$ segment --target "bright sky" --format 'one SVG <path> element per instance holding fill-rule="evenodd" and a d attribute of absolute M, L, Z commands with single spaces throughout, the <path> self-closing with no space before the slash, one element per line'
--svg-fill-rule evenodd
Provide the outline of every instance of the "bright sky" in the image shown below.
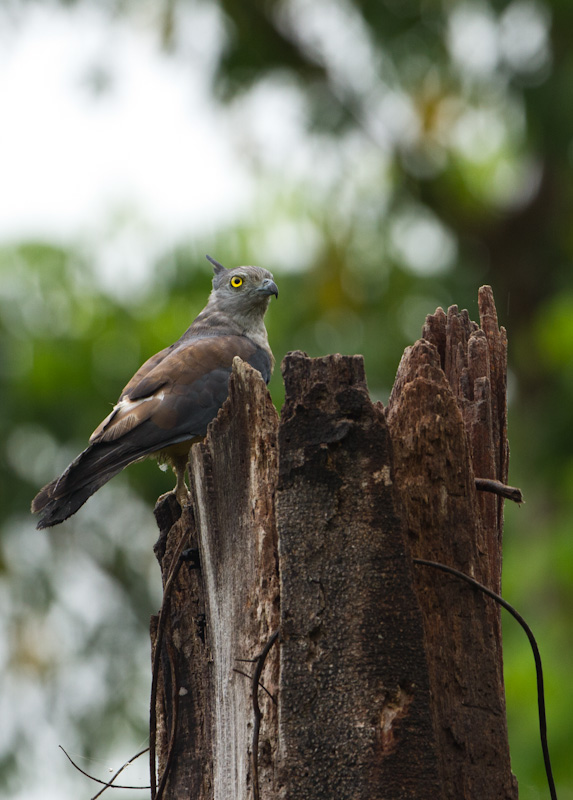
<path fill-rule="evenodd" d="M 250 181 L 233 156 L 223 116 L 209 100 L 208 75 L 221 38 L 218 19 L 213 9 L 193 9 L 192 29 L 187 32 L 192 45 L 184 62 L 160 54 L 155 27 L 142 21 L 111 22 L 93 7 L 63 10 L 53 6 L 25 5 L 15 21 L 4 14 L 0 24 L 0 242 L 31 236 L 68 239 L 93 234 L 115 216 L 133 212 L 152 229 L 169 238 L 197 232 L 234 216 L 248 195 Z M 111 79 L 110 89 L 95 96 L 89 85 L 89 76 L 102 69 Z"/>

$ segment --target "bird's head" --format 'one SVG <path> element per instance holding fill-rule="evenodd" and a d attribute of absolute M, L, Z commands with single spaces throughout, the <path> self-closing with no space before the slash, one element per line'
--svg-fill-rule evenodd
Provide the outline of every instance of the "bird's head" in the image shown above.
<path fill-rule="evenodd" d="M 278 288 L 271 273 L 267 270 L 256 266 L 243 266 L 232 269 L 227 269 L 209 256 L 206 258 L 213 264 L 214 270 L 212 299 L 216 302 L 218 309 L 234 316 L 264 315 L 272 295 L 278 298 Z"/>

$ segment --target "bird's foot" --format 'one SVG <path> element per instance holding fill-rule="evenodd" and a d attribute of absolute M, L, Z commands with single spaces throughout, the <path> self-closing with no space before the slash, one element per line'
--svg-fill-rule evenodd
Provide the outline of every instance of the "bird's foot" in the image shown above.
<path fill-rule="evenodd" d="M 182 487 L 176 487 L 173 491 L 177 500 L 179 504 L 182 509 L 190 505 L 191 501 L 191 494 L 185 485 Z"/>
<path fill-rule="evenodd" d="M 172 490 L 162 494 L 158 497 L 156 502 L 158 504 L 164 501 L 169 497 L 173 495 L 174 495 L 174 490 Z"/>
<path fill-rule="evenodd" d="M 191 494 L 185 485 L 184 489 L 178 488 L 177 487 L 169 491 L 164 493 L 158 497 L 157 502 L 158 504 L 170 498 L 174 498 L 182 509 L 188 506 L 191 502 Z"/>

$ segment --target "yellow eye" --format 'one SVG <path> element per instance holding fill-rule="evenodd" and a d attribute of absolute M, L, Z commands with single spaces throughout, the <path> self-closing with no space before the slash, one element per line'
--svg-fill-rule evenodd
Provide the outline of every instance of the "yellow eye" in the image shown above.
<path fill-rule="evenodd" d="M 243 278 L 239 276 L 233 276 L 230 282 L 232 287 L 235 288 L 239 288 L 243 283 Z"/>

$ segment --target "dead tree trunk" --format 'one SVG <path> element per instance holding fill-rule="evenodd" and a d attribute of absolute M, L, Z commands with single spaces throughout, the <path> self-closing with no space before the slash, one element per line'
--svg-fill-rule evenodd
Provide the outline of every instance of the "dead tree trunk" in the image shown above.
<path fill-rule="evenodd" d="M 507 482 L 506 394 L 506 334 L 498 329 L 491 289 L 480 289 L 480 328 L 454 307 L 427 317 L 422 339 L 404 353 L 387 410 L 369 400 L 361 357 L 330 356 L 317 360 L 292 352 L 283 363 L 286 397 L 280 423 L 259 374 L 241 362 L 234 363 L 229 397 L 203 444 L 191 452 L 192 502 L 178 519 L 179 506 L 168 497 L 156 509 L 161 535 L 157 548 L 166 590 L 161 619 L 151 624 L 158 679 L 151 720 L 156 731 L 158 794 L 170 800 L 296 800 L 362 800 L 443 799 L 515 800 L 518 790 L 510 769 L 506 724 L 499 611 L 493 602 L 451 577 L 412 561 L 417 557 L 454 566 L 498 591 L 500 586 L 502 498 L 476 491 L 476 478 Z M 256 661 L 275 630 L 281 637 L 263 661 Z M 250 678 L 256 666 L 264 667 L 255 699 Z M 199 552 L 188 561 L 179 556 L 184 547 Z M 263 719 L 258 729 L 257 700 Z"/>
<path fill-rule="evenodd" d="M 229 399 L 212 425 L 205 442 L 191 449 L 192 503 L 173 525 L 173 515 L 179 513 L 179 505 L 170 495 L 155 509 L 161 533 L 157 552 L 165 585 L 175 566 L 179 570 L 169 594 L 161 661 L 161 680 L 156 697 L 158 773 L 166 776 L 164 795 L 168 800 L 217 798 L 223 800 L 250 796 L 251 791 L 252 691 L 249 676 L 253 665 L 245 661 L 256 657 L 273 631 L 279 627 L 279 605 L 277 537 L 273 502 L 277 469 L 277 415 L 260 375 L 237 358 L 230 386 Z M 260 699 L 265 714 L 258 759 L 259 781 L 273 787 L 277 717 L 276 704 Z M 278 660 L 270 658 L 264 674 L 264 685 L 270 693 L 277 694 Z M 184 547 L 198 550 L 195 560 L 179 562 L 172 554 Z M 158 620 L 154 617 L 151 634 L 155 652 Z"/>

